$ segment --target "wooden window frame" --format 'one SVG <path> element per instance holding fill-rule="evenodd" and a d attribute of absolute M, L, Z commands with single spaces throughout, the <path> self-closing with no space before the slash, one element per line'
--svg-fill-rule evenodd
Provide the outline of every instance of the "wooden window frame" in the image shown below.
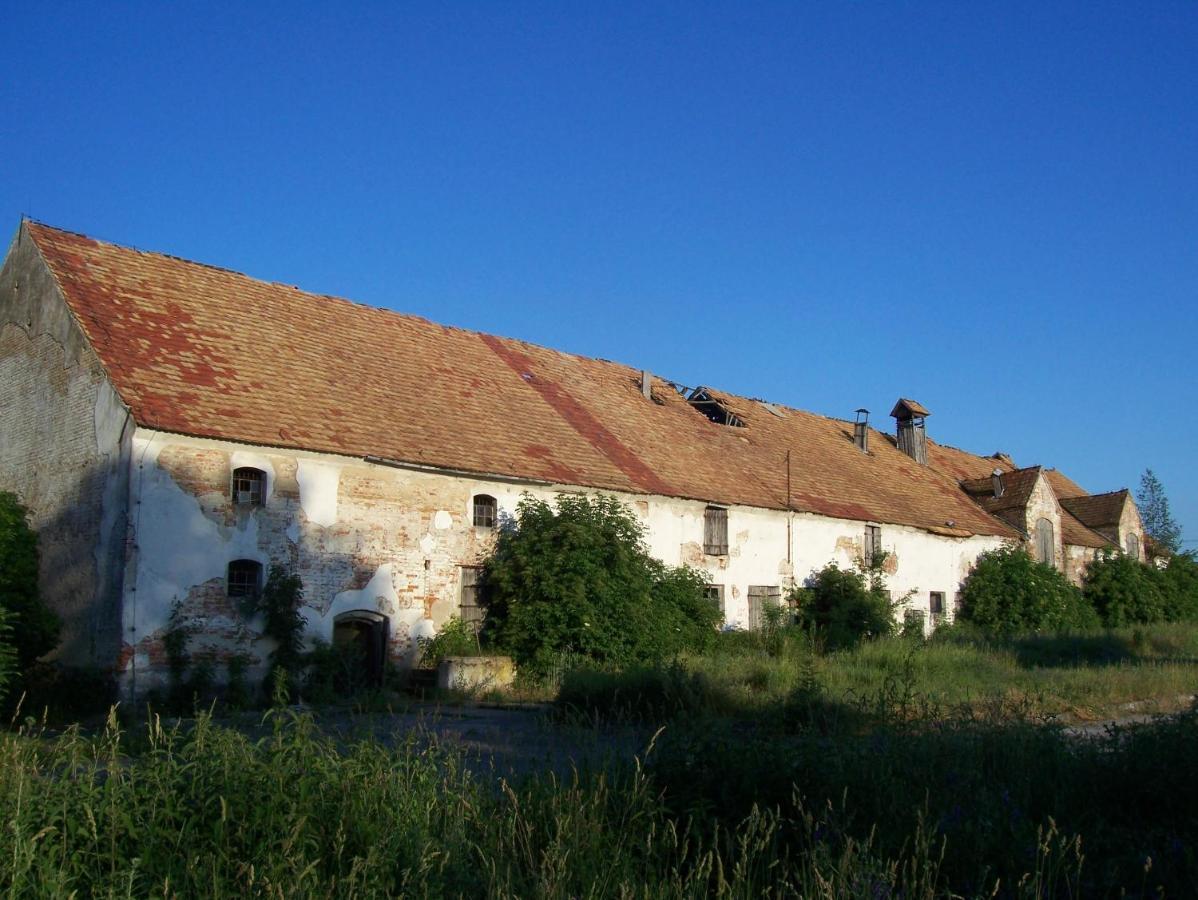
<path fill-rule="evenodd" d="M 264 471 L 255 467 L 247 466 L 241 466 L 233 469 L 230 490 L 232 503 L 236 506 L 253 507 L 264 505 L 267 479 Z"/>
<path fill-rule="evenodd" d="M 261 563 L 256 560 L 248 559 L 239 559 L 228 562 L 226 573 L 226 595 L 230 598 L 256 598 L 260 596 L 262 589 L 262 579 L 263 567 Z"/>
<path fill-rule="evenodd" d="M 483 567 L 476 565 L 461 565 L 460 570 L 459 601 L 459 619 L 463 622 L 471 625 L 476 631 L 480 629 L 485 618 L 485 609 L 480 601 L 479 580 Z"/>
<path fill-rule="evenodd" d="M 881 530 L 880 526 L 874 525 L 866 525 L 864 534 L 863 545 L 863 562 L 867 568 L 872 568 L 876 557 L 882 553 L 881 542 Z"/>
<path fill-rule="evenodd" d="M 472 499 L 472 521 L 474 527 L 492 529 L 496 527 L 498 519 L 498 505 L 495 497 L 485 494 L 475 494 Z"/>
<path fill-rule="evenodd" d="M 1034 535 L 1035 556 L 1038 561 L 1054 567 L 1056 566 L 1055 544 L 1056 540 L 1055 528 L 1051 520 L 1045 517 L 1041 517 L 1036 520 Z"/>
<path fill-rule="evenodd" d="M 750 585 L 746 593 L 748 621 L 750 629 L 758 630 L 762 627 L 764 609 L 768 605 L 780 607 L 782 603 L 781 587 L 776 585 Z"/>
<path fill-rule="evenodd" d="M 704 586 L 704 599 L 716 606 L 722 616 L 725 614 L 725 586 L 721 584 L 708 584 Z"/>

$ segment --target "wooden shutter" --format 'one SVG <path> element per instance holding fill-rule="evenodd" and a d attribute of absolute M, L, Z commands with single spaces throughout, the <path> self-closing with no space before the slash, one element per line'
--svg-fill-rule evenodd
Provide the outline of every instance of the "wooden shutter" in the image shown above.
<path fill-rule="evenodd" d="M 723 508 L 709 507 L 705 510 L 704 531 L 704 552 L 709 555 L 726 555 L 728 551 L 727 524 L 727 510 Z"/>

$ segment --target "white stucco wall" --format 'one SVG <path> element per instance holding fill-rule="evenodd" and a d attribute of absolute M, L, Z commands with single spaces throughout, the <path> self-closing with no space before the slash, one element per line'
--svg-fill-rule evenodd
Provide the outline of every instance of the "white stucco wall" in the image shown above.
<path fill-rule="evenodd" d="M 361 608 L 383 614 L 390 622 L 391 658 L 402 663 L 414 659 L 416 639 L 431 635 L 459 609 L 460 566 L 478 564 L 488 553 L 496 532 L 473 526 L 473 496 L 484 493 L 496 498 L 500 522 L 513 515 L 524 492 L 549 501 L 575 487 L 531 484 L 400 468 L 324 454 L 274 450 L 140 430 L 133 435 L 130 495 L 136 551 L 131 558 L 124 605 L 126 683 L 143 678 L 142 690 L 160 677 L 164 662 L 161 640 L 175 603 L 195 630 L 191 648 L 219 659 L 235 651 L 263 660 L 268 648 L 255 639 L 257 623 L 247 622 L 224 592 L 229 561 L 246 558 L 299 573 L 305 589 L 304 615 L 309 638 L 331 640 L 336 615 Z M 617 494 L 646 526 L 649 551 L 669 565 L 689 564 L 706 572 L 708 583 L 723 585 L 727 625 L 742 628 L 747 622 L 749 586 L 778 586 L 783 592 L 832 561 L 849 568 L 860 557 L 866 523 L 737 506 L 727 507 L 729 554 L 709 557 L 702 552 L 706 502 L 656 496 Z M 949 612 L 959 585 L 979 552 L 1002 544 L 998 537 L 951 538 L 910 527 L 878 523 L 884 550 L 890 552 L 888 586 L 897 599 L 910 593 L 909 606 L 927 611 L 930 591 L 943 591 Z M 232 468 L 249 464 L 268 472 L 267 498 L 261 508 L 234 507 L 227 496 Z"/>

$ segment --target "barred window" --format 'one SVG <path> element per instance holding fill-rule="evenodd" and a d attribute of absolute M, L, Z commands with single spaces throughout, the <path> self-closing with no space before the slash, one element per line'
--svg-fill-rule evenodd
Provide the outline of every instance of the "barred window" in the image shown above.
<path fill-rule="evenodd" d="M 728 555 L 728 534 L 727 509 L 718 507 L 707 507 L 705 511 L 704 524 L 704 552 L 708 555 Z"/>
<path fill-rule="evenodd" d="M 232 598 L 258 597 L 261 589 L 261 583 L 262 565 L 257 561 L 245 559 L 239 559 L 229 563 L 227 573 L 227 595 Z"/>
<path fill-rule="evenodd" d="M 235 505 L 254 506 L 262 505 L 264 496 L 265 473 L 258 469 L 250 467 L 240 467 L 233 470 L 232 489 L 232 499 Z"/>
<path fill-rule="evenodd" d="M 495 498 L 488 495 L 480 494 L 473 497 L 473 523 L 475 527 L 494 528 L 497 520 L 497 502 Z"/>

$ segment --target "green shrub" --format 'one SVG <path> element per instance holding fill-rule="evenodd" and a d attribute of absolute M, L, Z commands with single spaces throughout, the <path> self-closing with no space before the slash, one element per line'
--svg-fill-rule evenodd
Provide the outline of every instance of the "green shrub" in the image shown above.
<path fill-rule="evenodd" d="M 1021 546 L 1011 545 L 982 553 L 962 586 L 959 618 L 992 633 L 1006 634 L 1092 628 L 1099 624 L 1094 609 L 1060 571 L 1052 566 L 1035 561 Z"/>
<path fill-rule="evenodd" d="M 37 659 L 57 646 L 61 625 L 59 617 L 40 600 L 38 586 L 38 558 L 37 536 L 28 523 L 26 510 L 12 493 L 0 491 L 0 606 L 8 611 L 17 657 L 17 665 L 20 671 L 28 670 Z"/>
<path fill-rule="evenodd" d="M 854 646 L 862 641 L 892 634 L 895 628 L 894 606 L 878 577 L 867 579 L 864 572 L 841 569 L 833 562 L 813 575 L 805 586 L 797 589 L 791 597 L 797 603 L 799 624 L 813 633 L 831 650 Z"/>
<path fill-rule="evenodd" d="M 580 657 L 607 665 L 626 666 L 667 658 L 682 651 L 707 649 L 713 643 L 720 613 L 703 597 L 704 576 L 687 568 L 671 568 L 650 556 L 644 543 L 644 530 L 632 513 L 615 498 L 604 496 L 563 495 L 556 500 L 556 508 L 526 495 L 519 504 L 515 522 L 500 532 L 493 555 L 484 563 L 482 586 L 487 615 L 481 636 L 484 642 L 512 655 L 523 671 L 546 676 L 563 656 Z"/>
<path fill-rule="evenodd" d="M 436 635 L 430 638 L 418 638 L 417 642 L 420 650 L 420 666 L 434 668 L 445 658 L 452 656 L 476 656 L 481 654 L 482 650 L 478 636 L 473 625 L 455 616 L 446 621 Z"/>
<path fill-rule="evenodd" d="M 1106 627 L 1117 627 L 1166 621 L 1169 613 L 1169 589 L 1159 571 L 1119 552 L 1103 551 L 1088 565 L 1084 580 L 1083 595 L 1097 612 Z"/>

